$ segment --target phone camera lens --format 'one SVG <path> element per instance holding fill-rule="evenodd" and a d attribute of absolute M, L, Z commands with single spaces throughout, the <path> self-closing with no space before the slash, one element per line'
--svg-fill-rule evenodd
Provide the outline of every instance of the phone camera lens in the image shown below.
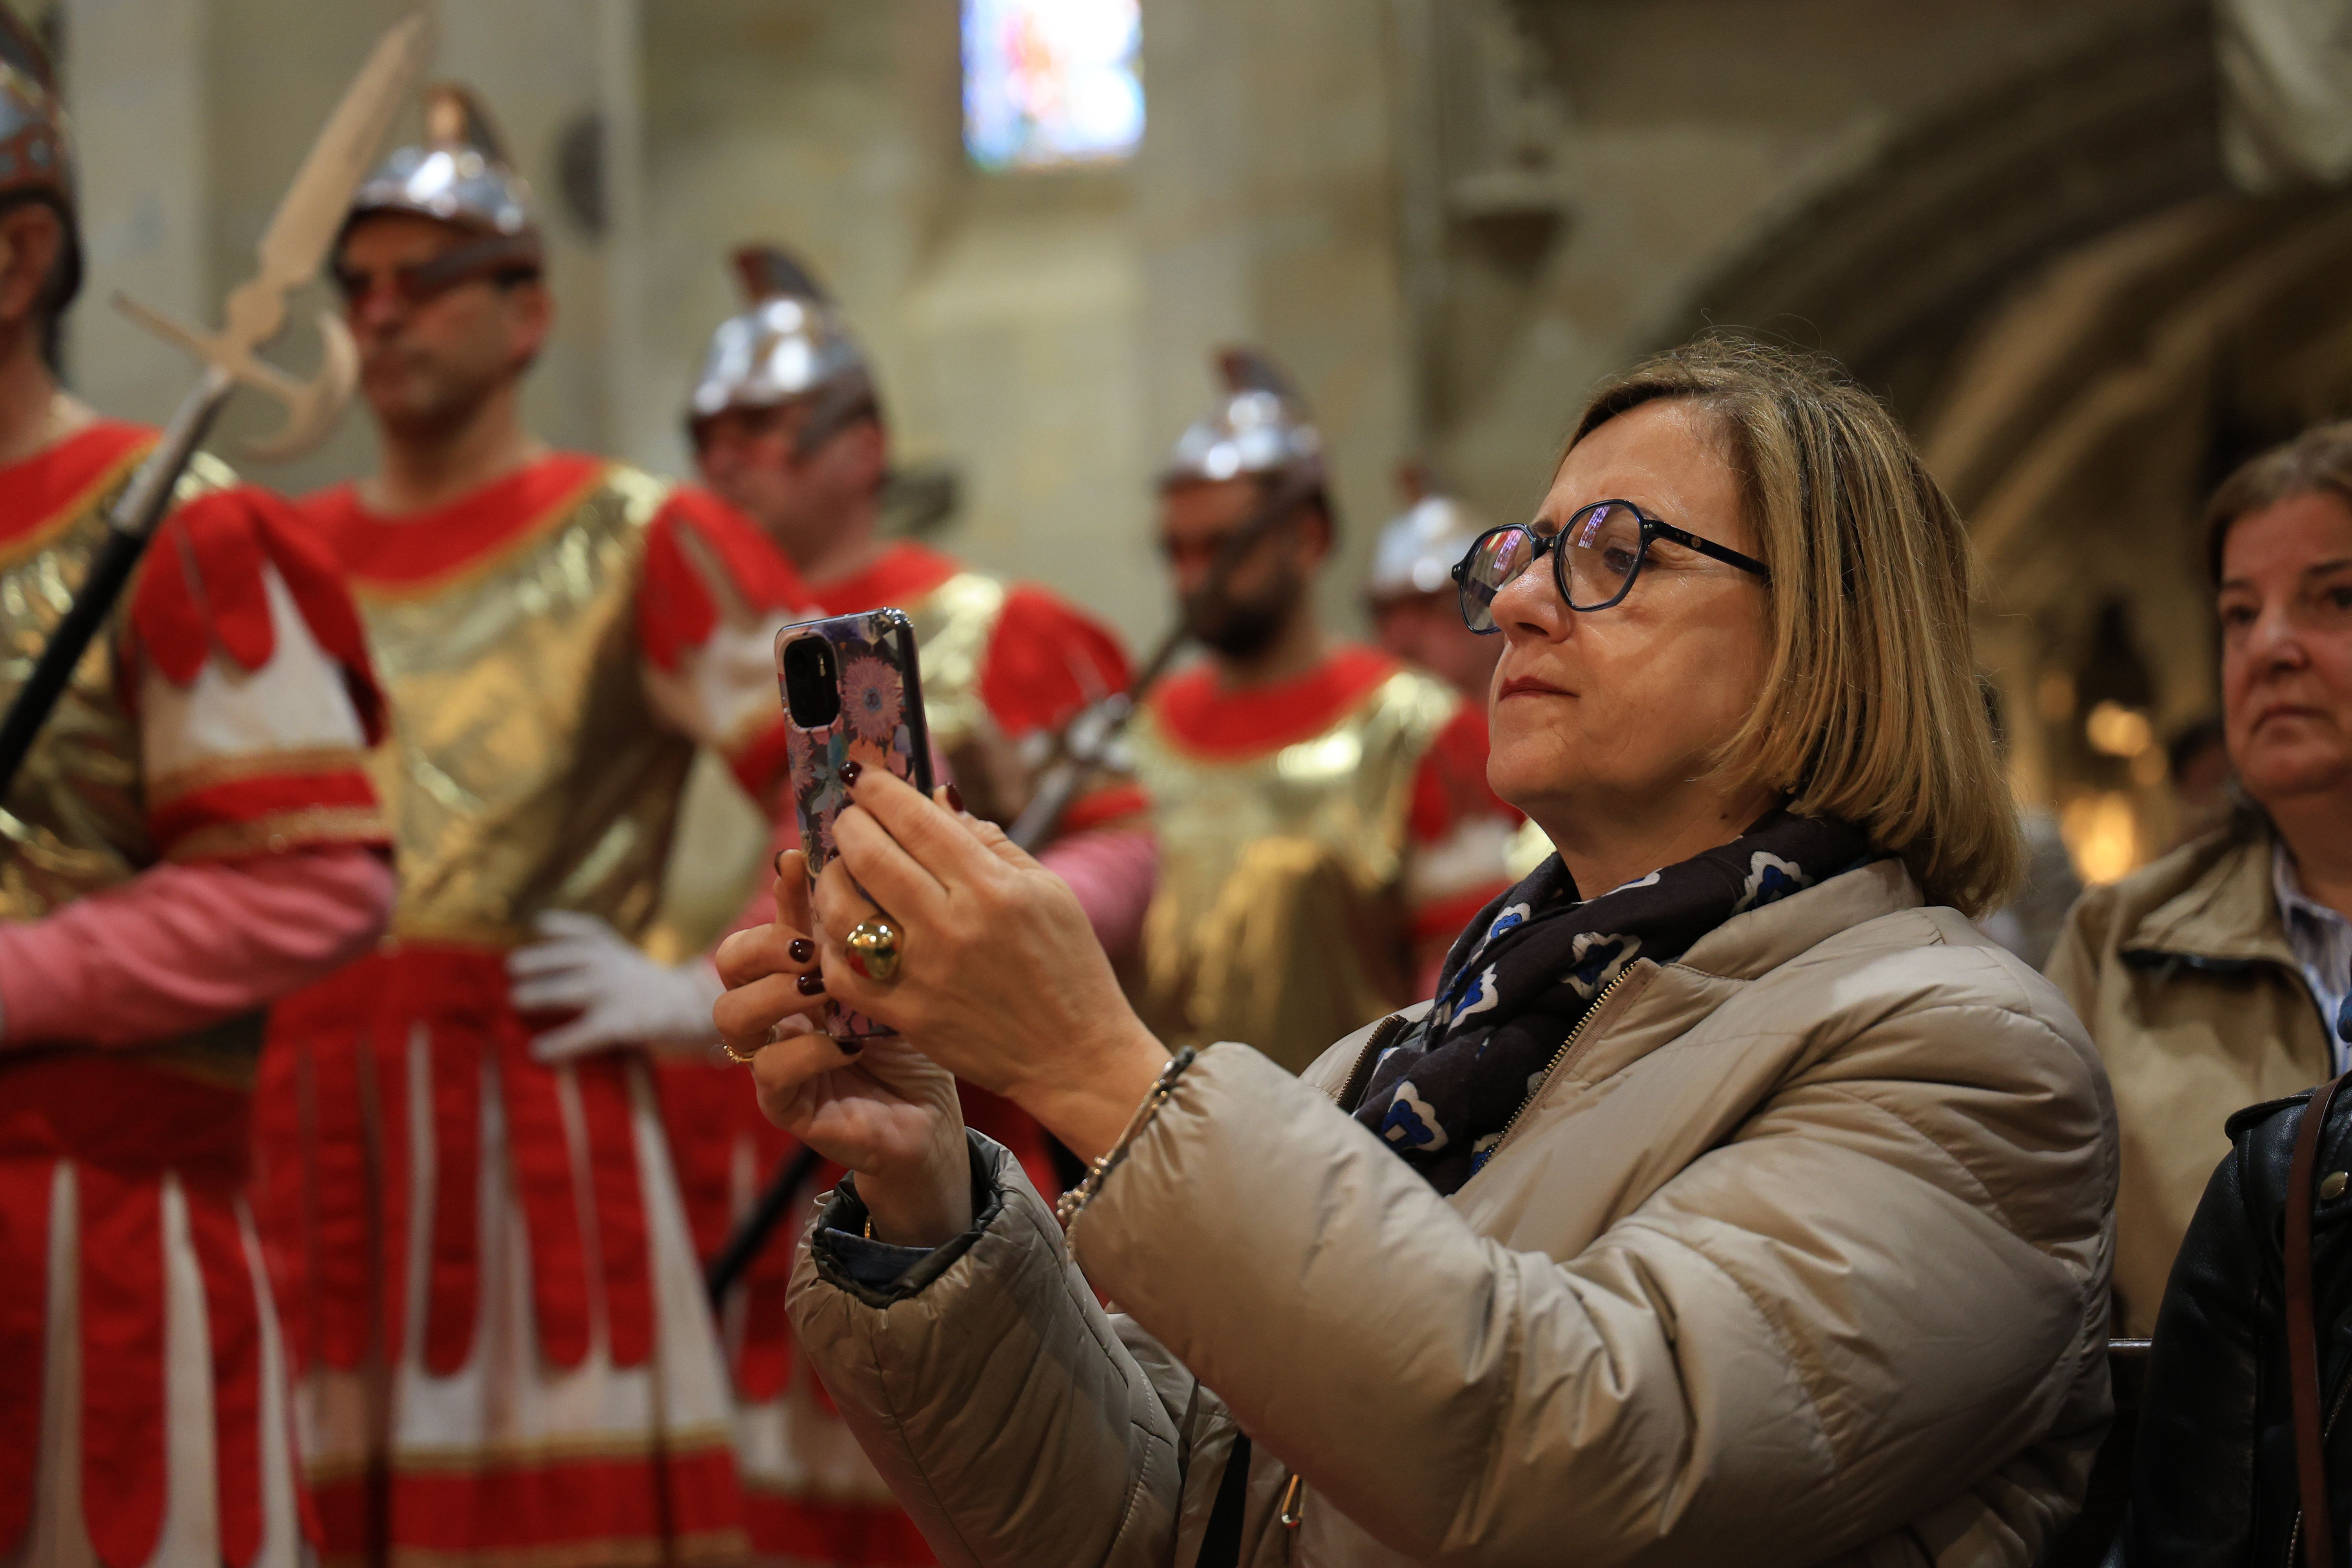
<path fill-rule="evenodd" d="M 785 646 L 782 660 L 786 702 L 793 723 L 803 730 L 824 729 L 838 718 L 841 706 L 835 658 L 830 643 L 821 637 L 811 636 L 795 639 Z"/>

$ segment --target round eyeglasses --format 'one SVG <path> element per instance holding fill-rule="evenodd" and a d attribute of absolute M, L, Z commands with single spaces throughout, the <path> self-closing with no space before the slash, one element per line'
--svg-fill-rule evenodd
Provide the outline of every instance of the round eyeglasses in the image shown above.
<path fill-rule="evenodd" d="M 1632 589 L 1654 540 L 1664 539 L 1769 582 L 1769 569 L 1760 561 L 1642 513 L 1632 502 L 1611 499 L 1579 509 L 1557 534 L 1539 534 L 1525 524 L 1504 525 L 1481 533 L 1451 574 L 1459 589 L 1461 613 L 1469 630 L 1484 636 L 1500 630 L 1492 607 L 1500 593 L 1548 552 L 1553 556 L 1553 576 L 1559 594 L 1570 608 L 1584 614 L 1607 609 L 1622 602 Z"/>

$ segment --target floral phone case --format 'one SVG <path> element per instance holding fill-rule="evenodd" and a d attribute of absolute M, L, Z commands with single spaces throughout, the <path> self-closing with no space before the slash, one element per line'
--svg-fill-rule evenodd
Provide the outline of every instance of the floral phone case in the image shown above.
<path fill-rule="evenodd" d="M 907 615 L 893 607 L 787 626 L 778 632 L 775 644 L 779 685 L 787 721 L 787 767 L 811 884 L 836 854 L 834 823 L 850 802 L 841 769 L 853 759 L 865 767 L 884 767 L 929 795 L 933 783 L 915 637 Z M 825 1028 L 838 1038 L 868 1038 L 891 1033 L 874 1020 L 833 1004 L 825 1011 Z"/>

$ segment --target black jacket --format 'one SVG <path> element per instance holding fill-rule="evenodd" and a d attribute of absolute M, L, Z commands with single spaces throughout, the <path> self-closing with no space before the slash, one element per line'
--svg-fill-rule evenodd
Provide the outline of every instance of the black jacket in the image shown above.
<path fill-rule="evenodd" d="M 2309 1093 L 2242 1110 L 2227 1123 L 2233 1147 L 2212 1174 L 2173 1268 L 2158 1316 L 2135 1457 L 2131 1507 L 2123 1543 L 2127 1568 L 2290 1567 L 2289 1554 L 2299 1525 L 2283 1305 L 2284 1217 L 2292 1155 Z M 2326 1443 L 2338 1562 L 2346 1560 L 2344 1528 L 2352 1519 L 2352 1189 L 2315 1205 L 2313 1259 Z M 2321 1136 L 2315 1179 L 2352 1168 L 2352 1085 L 2336 1097 Z"/>

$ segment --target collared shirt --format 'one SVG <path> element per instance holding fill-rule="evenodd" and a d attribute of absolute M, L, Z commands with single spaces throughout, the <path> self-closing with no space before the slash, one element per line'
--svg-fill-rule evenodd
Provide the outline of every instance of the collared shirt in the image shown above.
<path fill-rule="evenodd" d="M 2336 1071 L 2347 1068 L 2347 1047 L 2338 1021 L 2352 990 L 2352 919 L 2311 899 L 2302 889 L 2290 857 L 2282 842 L 2273 847 L 2273 889 L 2290 946 L 2322 1015 L 2323 1026 L 2331 1042 Z"/>

